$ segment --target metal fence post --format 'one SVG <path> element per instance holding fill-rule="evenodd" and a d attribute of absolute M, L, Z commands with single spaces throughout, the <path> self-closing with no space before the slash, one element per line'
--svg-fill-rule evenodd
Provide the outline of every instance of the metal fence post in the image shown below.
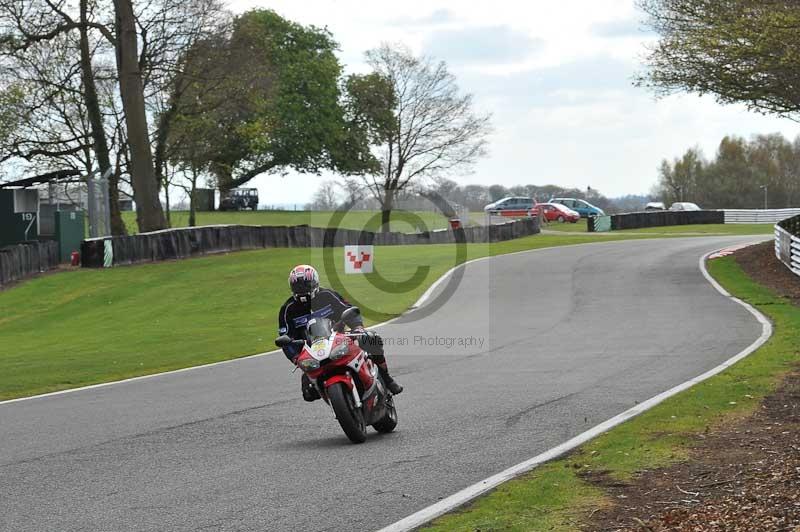
<path fill-rule="evenodd" d="M 110 169 L 101 177 L 94 179 L 92 174 L 88 176 L 87 182 L 89 229 L 89 234 L 91 238 L 101 237 L 110 235 L 110 202 L 108 177 L 112 169 Z"/>
<path fill-rule="evenodd" d="M 95 239 L 98 235 L 97 221 L 96 204 L 95 180 L 89 175 L 87 181 L 87 191 L 88 201 L 87 201 L 89 224 L 89 236 Z"/>

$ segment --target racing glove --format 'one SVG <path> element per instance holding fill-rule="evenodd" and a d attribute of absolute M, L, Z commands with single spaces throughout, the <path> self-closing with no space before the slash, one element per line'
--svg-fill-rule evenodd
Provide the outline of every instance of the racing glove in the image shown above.
<path fill-rule="evenodd" d="M 384 355 L 383 339 L 376 333 L 372 331 L 364 331 L 359 338 L 359 346 L 365 351 L 371 355 L 380 356 Z"/>

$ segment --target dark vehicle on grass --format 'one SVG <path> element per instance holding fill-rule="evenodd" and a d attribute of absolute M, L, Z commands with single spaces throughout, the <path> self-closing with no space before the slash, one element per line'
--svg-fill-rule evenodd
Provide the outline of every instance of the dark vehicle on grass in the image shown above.
<path fill-rule="evenodd" d="M 220 211 L 239 210 L 248 210 L 246 209 L 256 210 L 259 202 L 258 190 L 254 188 L 238 188 L 225 191 L 221 191 L 221 198 L 219 208 Z"/>

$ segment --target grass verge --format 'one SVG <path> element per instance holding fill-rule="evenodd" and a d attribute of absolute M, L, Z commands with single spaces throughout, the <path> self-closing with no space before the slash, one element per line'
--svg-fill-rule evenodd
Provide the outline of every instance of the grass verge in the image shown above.
<path fill-rule="evenodd" d="M 506 484 L 462 509 L 434 521 L 425 531 L 500 531 L 575 530 L 591 509 L 610 503 L 598 487 L 584 480 L 588 474 L 600 474 L 612 479 L 625 480 L 637 471 L 656 468 L 686 459 L 689 438 L 735 417 L 747 415 L 757 408 L 763 398 L 774 390 L 792 362 L 796 362 L 800 355 L 800 309 L 750 279 L 731 257 L 710 261 L 709 271 L 731 293 L 753 305 L 772 320 L 774 325 L 774 336 L 759 350 L 729 369 L 665 401 L 652 409 L 585 444 L 567 456 L 549 463 Z"/>
<path fill-rule="evenodd" d="M 774 224 L 696 224 L 694 225 L 684 225 L 644 228 L 615 231 L 615 233 L 630 234 L 674 234 L 683 233 L 717 235 L 743 235 L 774 234 Z"/>

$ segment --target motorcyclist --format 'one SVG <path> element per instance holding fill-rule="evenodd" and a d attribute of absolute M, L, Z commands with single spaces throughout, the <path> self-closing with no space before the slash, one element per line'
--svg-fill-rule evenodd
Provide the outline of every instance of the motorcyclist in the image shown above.
<path fill-rule="evenodd" d="M 318 271 L 310 265 L 298 265 L 289 273 L 289 283 L 292 294 L 282 306 L 279 313 L 279 335 L 286 335 L 295 340 L 305 340 L 306 323 L 313 318 L 327 318 L 335 322 L 340 320 L 343 312 L 352 306 L 339 294 L 332 289 L 320 288 Z M 355 331 L 363 333 L 358 341 L 361 348 L 368 353 L 377 366 L 381 377 L 387 388 L 394 394 L 400 394 L 404 388 L 393 379 L 389 373 L 384 354 L 383 342 L 380 336 L 371 331 L 365 332 L 359 318 L 358 323 L 350 324 Z M 301 384 L 303 398 L 307 401 L 313 401 L 320 398 L 318 391 L 311 383 L 307 375 L 303 374 Z M 296 345 L 288 344 L 283 350 L 288 359 L 294 363 L 301 350 Z"/>

